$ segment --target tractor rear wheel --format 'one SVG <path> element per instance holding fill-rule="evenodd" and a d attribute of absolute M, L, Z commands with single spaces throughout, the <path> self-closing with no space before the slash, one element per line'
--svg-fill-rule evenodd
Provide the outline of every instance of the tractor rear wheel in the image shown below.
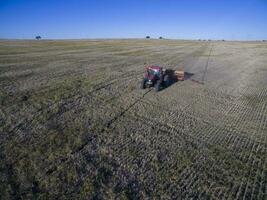
<path fill-rule="evenodd" d="M 165 87 L 169 87 L 171 83 L 171 80 L 169 75 L 165 75 L 164 78 L 164 83 Z"/>
<path fill-rule="evenodd" d="M 160 91 L 161 83 L 161 82 L 162 81 L 158 80 L 155 85 L 155 89 L 157 92 Z"/>
<path fill-rule="evenodd" d="M 141 82 L 140 87 L 141 89 L 145 89 L 145 82 L 144 78 Z"/>

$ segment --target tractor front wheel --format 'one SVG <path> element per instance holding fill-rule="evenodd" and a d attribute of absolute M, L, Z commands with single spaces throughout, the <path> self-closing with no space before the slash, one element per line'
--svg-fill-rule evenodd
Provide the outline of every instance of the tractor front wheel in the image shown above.
<path fill-rule="evenodd" d="M 146 85 L 145 87 L 145 82 L 144 78 L 141 82 L 140 88 L 143 89 L 145 89 Z"/>

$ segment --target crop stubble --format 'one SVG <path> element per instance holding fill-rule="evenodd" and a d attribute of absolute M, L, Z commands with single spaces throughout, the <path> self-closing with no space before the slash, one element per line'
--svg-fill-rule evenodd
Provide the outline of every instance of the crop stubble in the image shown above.
<path fill-rule="evenodd" d="M 262 199 L 266 197 L 266 147 L 267 117 L 266 60 L 267 47 L 265 43 L 242 42 L 213 42 L 137 40 L 102 40 L 98 41 L 1 41 L 0 54 L 1 113 L 0 117 L 1 143 L 1 197 L 31 197 L 101 198 L 109 199 L 120 198 L 137 198 L 188 199 L 192 198 L 207 199 Z M 154 64 L 174 69 L 183 66 L 186 71 L 194 74 L 191 78 L 201 82 L 205 73 L 204 85 L 190 80 L 176 83 L 158 93 L 152 89 L 140 90 L 139 85 L 146 64 Z"/>

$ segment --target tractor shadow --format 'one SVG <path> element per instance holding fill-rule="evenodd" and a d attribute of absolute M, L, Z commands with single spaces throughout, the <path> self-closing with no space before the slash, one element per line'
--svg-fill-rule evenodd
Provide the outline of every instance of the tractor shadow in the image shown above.
<path fill-rule="evenodd" d="M 203 86 L 204 83 L 202 79 L 202 81 L 200 80 L 195 79 L 191 76 L 195 76 L 194 75 L 193 73 L 185 72 L 185 76 L 184 80 L 189 80 L 193 82 L 198 84 L 202 84 Z"/>
<path fill-rule="evenodd" d="M 194 76 L 194 73 L 186 72 L 185 71 L 184 80 L 188 80 L 191 79 L 192 76 Z"/>

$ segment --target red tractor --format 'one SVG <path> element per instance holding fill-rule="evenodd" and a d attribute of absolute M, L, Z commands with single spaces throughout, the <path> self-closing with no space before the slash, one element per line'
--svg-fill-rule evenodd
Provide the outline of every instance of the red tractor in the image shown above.
<path fill-rule="evenodd" d="M 170 73 L 168 73 L 169 71 L 162 68 L 163 67 L 155 66 L 148 66 L 147 68 L 146 66 L 146 71 L 144 75 L 144 77 L 141 82 L 141 89 L 145 89 L 147 87 L 152 87 L 154 86 L 156 91 L 161 91 L 159 90 L 163 87 L 167 87 L 171 84 L 172 78 Z"/>

